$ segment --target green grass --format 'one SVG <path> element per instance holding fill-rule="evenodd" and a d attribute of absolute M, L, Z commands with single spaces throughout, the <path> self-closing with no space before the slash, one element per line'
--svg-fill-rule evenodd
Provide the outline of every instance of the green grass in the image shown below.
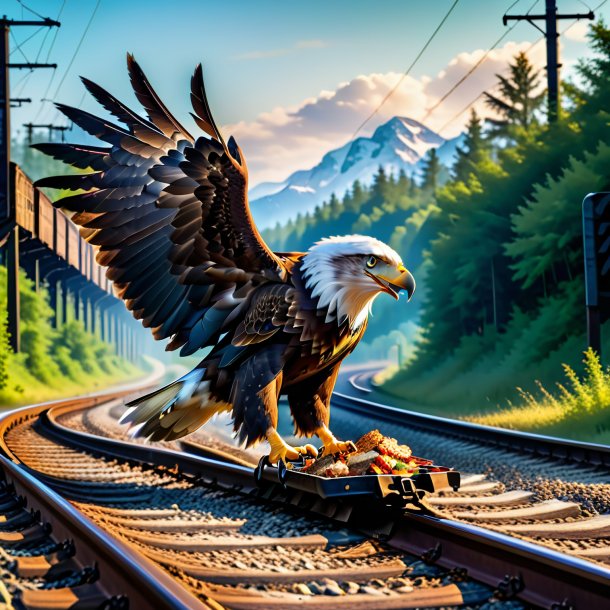
<path fill-rule="evenodd" d="M 536 393 L 517 388 L 522 403 L 496 412 L 467 417 L 465 419 L 478 423 L 506 428 L 538 432 L 569 438 L 605 443 L 610 440 L 610 367 L 603 367 L 598 356 L 589 348 L 583 355 L 584 373 L 580 376 L 567 364 L 563 365 L 566 381 L 558 384 L 552 392 L 538 381 Z"/>
<path fill-rule="evenodd" d="M 11 364 L 6 385 L 0 391 L 0 409 L 5 409 L 27 404 L 32 404 L 69 396 L 87 393 L 98 390 L 133 379 L 142 374 L 141 370 L 132 364 L 117 358 L 116 363 L 109 372 L 94 374 L 84 374 L 77 380 L 61 375 L 50 382 L 42 381 L 34 376 L 23 363 L 24 357 L 17 356 Z"/>
<path fill-rule="evenodd" d="M 586 347 L 581 292 L 567 283 L 562 291 L 544 301 L 536 314 L 526 314 L 516 309 L 504 333 L 499 334 L 489 327 L 485 327 L 482 334 L 463 337 L 455 350 L 435 356 L 426 355 L 425 351 L 398 371 L 389 371 L 376 379 L 380 390 L 392 396 L 392 401 L 406 408 L 430 414 L 481 422 L 486 424 L 602 443 L 610 442 L 610 387 L 609 372 L 593 362 L 589 353 L 583 362 L 582 354 Z M 610 353 L 610 322 L 604 325 L 602 353 Z"/>
<path fill-rule="evenodd" d="M 11 407 L 94 391 L 135 378 L 143 373 L 139 368 L 115 355 L 111 346 L 103 342 L 96 336 L 86 331 L 82 323 L 72 319 L 56 330 L 51 323 L 52 313 L 46 290 L 36 291 L 32 282 L 21 272 L 20 277 L 21 323 L 21 352 L 14 355 L 9 346 L 6 310 L 6 269 L 0 265 L 0 408 Z"/>

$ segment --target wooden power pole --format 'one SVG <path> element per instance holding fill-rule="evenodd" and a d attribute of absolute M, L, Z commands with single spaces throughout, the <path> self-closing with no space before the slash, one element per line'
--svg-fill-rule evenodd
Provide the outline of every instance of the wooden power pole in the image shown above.
<path fill-rule="evenodd" d="M 559 61 L 559 35 L 557 25 L 558 20 L 572 19 L 576 20 L 585 19 L 594 20 L 593 10 L 586 13 L 558 14 L 556 0 L 545 0 L 546 4 L 545 14 L 521 15 L 504 15 L 502 24 L 506 25 L 510 21 L 527 21 L 539 30 L 545 36 L 546 44 L 547 66 L 546 65 L 547 77 L 548 117 L 549 123 L 557 121 L 561 111 L 559 93 L 560 71 L 561 65 Z M 536 21 L 545 21 L 545 30 L 538 26 Z"/>
<path fill-rule="evenodd" d="M 20 331 L 19 326 L 20 314 L 19 291 L 19 229 L 15 222 L 15 212 L 13 202 L 11 202 L 10 167 L 10 109 L 11 105 L 10 96 L 9 73 L 10 68 L 24 69 L 45 68 L 55 68 L 57 64 L 19 63 L 9 63 L 9 33 L 12 26 L 60 27 L 60 23 L 51 19 L 33 20 L 10 20 L 5 16 L 0 19 L 0 176 L 0 240 L 6 239 L 7 255 L 6 259 L 8 280 L 7 294 L 8 330 L 10 337 L 10 345 L 15 352 L 20 350 Z"/>

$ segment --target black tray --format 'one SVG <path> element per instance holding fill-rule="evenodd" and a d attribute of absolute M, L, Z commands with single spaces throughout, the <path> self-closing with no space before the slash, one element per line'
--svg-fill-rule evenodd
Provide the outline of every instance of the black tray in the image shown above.
<path fill-rule="evenodd" d="M 370 475 L 348 476 L 332 478 L 302 472 L 294 468 L 288 468 L 281 462 L 277 465 L 270 465 L 265 455 L 255 470 L 255 477 L 259 486 L 264 481 L 281 484 L 285 487 L 314 494 L 324 499 L 350 498 L 356 496 L 371 496 L 383 500 L 390 505 L 404 505 L 410 502 L 418 503 L 427 492 L 431 493 L 447 487 L 457 490 L 460 485 L 460 473 L 450 468 L 432 465 L 420 467 L 420 473 L 411 476 L 389 475 Z"/>

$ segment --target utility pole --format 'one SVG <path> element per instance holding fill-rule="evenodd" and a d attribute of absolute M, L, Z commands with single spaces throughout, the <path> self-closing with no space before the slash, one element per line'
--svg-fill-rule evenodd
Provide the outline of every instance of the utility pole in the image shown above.
<path fill-rule="evenodd" d="M 65 132 L 71 128 L 67 126 L 61 126 L 50 124 L 35 124 L 31 123 L 24 123 L 23 125 L 27 131 L 27 140 L 29 145 L 31 145 L 33 140 L 33 129 L 48 129 L 49 135 L 49 140 L 53 139 L 52 138 L 53 131 L 57 131 L 61 133 L 61 138 L 62 142 L 65 141 Z"/>
<path fill-rule="evenodd" d="M 560 80 L 559 76 L 561 65 L 559 61 L 559 37 L 557 25 L 557 21 L 569 19 L 576 20 L 585 19 L 594 20 L 593 10 L 586 13 L 558 14 L 556 0 L 545 0 L 546 4 L 545 14 L 521 15 L 503 15 L 503 23 L 505 27 L 509 21 L 527 21 L 545 35 L 546 43 L 547 67 L 546 65 L 547 78 L 548 119 L 549 123 L 557 121 L 560 115 L 559 84 Z M 536 21 L 544 21 L 546 26 L 544 30 L 536 24 Z"/>
<path fill-rule="evenodd" d="M 20 336 L 19 265 L 19 228 L 15 222 L 14 202 L 11 201 L 10 166 L 10 93 L 9 72 L 10 68 L 55 68 L 56 64 L 21 63 L 12 65 L 9 61 L 9 33 L 11 27 L 20 26 L 59 27 L 59 22 L 46 18 L 39 20 L 13 20 L 3 16 L 0 20 L 0 177 L 0 241 L 6 236 L 7 258 L 7 296 L 8 330 L 12 349 L 17 353 L 20 349 Z"/>

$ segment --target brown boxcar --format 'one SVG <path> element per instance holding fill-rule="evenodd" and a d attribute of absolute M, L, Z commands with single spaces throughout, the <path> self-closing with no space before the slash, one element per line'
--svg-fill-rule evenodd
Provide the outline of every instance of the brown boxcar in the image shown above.
<path fill-rule="evenodd" d="M 66 248 L 67 230 L 68 220 L 62 212 L 56 209 L 54 210 L 55 224 L 55 242 L 53 247 L 57 255 L 65 260 L 66 258 Z"/>
<path fill-rule="evenodd" d="M 85 242 L 81 242 L 80 247 L 79 268 L 82 275 L 88 279 L 90 279 L 89 268 L 89 250 L 90 246 Z"/>
<path fill-rule="evenodd" d="M 53 242 L 54 238 L 55 218 L 55 214 L 53 206 L 48 197 L 38 189 L 35 189 L 35 207 L 37 212 L 36 217 L 37 222 L 36 227 L 36 234 L 41 241 L 52 249 L 55 247 Z"/>
<path fill-rule="evenodd" d="M 34 197 L 34 188 L 32 183 L 20 168 L 15 164 L 11 164 L 13 192 L 15 209 L 15 219 L 17 224 L 34 235 L 35 229 L 36 222 L 35 218 Z"/>
<path fill-rule="evenodd" d="M 78 228 L 71 221 L 67 221 L 66 225 L 67 243 L 67 254 L 66 259 L 68 264 L 80 271 L 80 238 Z"/>

